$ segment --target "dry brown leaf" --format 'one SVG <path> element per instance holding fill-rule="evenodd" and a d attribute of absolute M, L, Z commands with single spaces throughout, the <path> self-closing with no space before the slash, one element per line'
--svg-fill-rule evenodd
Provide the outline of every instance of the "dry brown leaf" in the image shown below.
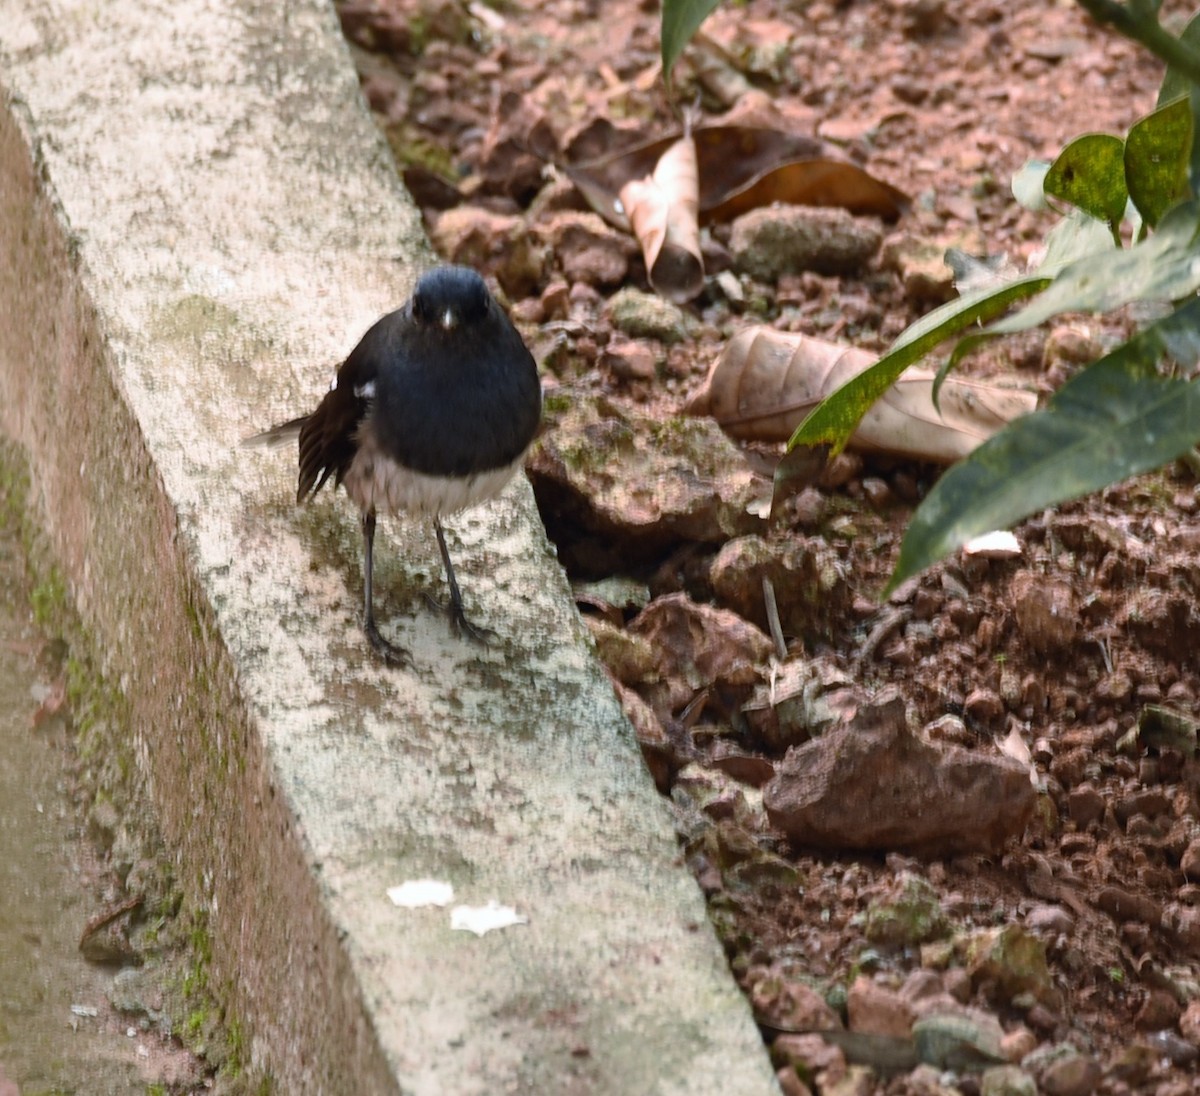
<path fill-rule="evenodd" d="M 730 218 L 755 207 L 778 201 L 800 204 L 840 206 L 853 213 L 875 214 L 889 220 L 898 217 L 908 205 L 908 196 L 852 164 L 832 146 L 813 137 L 791 134 L 763 126 L 703 126 L 693 130 L 698 172 L 698 218 L 701 225 Z M 617 196 L 629 181 L 651 175 L 665 152 L 680 138 L 673 136 L 563 166 L 564 170 L 599 214 L 626 232 L 631 227 Z"/>
<path fill-rule="evenodd" d="M 731 187 L 721 204 L 706 210 L 706 221 L 727 222 L 748 211 L 777 202 L 799 205 L 839 207 L 858 215 L 876 215 L 886 220 L 895 220 L 909 205 L 907 195 L 849 162 L 822 158 L 789 162 L 753 179 L 741 189 Z"/>
<path fill-rule="evenodd" d="M 785 441 L 818 403 L 877 360 L 872 354 L 857 348 L 763 327 L 746 329 L 730 341 L 685 411 L 695 415 L 711 415 L 729 435 L 743 439 Z M 1036 394 L 993 383 L 953 377 L 945 380 L 939 395 L 940 412 L 932 403 L 933 371 L 909 369 L 864 416 L 850 441 L 850 446 L 946 464 L 962 458 L 1008 422 L 1036 408 Z"/>
<path fill-rule="evenodd" d="M 663 153 L 651 175 L 627 183 L 618 193 L 621 205 L 642 248 L 650 283 L 656 291 L 676 303 L 683 303 L 695 297 L 703 288 L 704 272 L 700 249 L 698 214 L 699 188 L 695 144 L 688 132 Z"/>

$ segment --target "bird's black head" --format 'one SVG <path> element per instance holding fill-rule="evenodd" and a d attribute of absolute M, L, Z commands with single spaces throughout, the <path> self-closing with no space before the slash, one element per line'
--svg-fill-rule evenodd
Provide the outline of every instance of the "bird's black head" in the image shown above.
<path fill-rule="evenodd" d="M 412 297 L 412 316 L 418 323 L 433 325 L 447 330 L 482 321 L 487 315 L 491 298 L 485 282 L 474 270 L 460 266 L 442 266 L 425 273 L 418 282 Z"/>

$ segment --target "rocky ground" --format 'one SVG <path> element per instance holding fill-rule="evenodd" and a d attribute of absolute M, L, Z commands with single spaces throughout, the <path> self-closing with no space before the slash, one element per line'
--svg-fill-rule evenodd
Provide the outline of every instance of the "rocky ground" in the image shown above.
<path fill-rule="evenodd" d="M 466 5 L 446 0 L 344 0 L 338 7 L 369 97 L 444 258 L 478 266 L 501 288 L 546 373 L 548 428 L 528 467 L 541 507 L 660 787 L 675 805 L 682 842 L 789 1093 L 1192 1093 L 1200 1076 L 1200 776 L 1195 758 L 1200 630 L 1200 496 L 1193 471 L 1176 466 L 1038 516 L 1017 529 L 1018 552 L 953 557 L 879 602 L 909 515 L 938 468 L 893 457 L 847 454 L 769 523 L 764 506 L 779 445 L 731 442 L 710 419 L 679 416 L 730 338 L 756 323 L 880 352 L 905 326 L 954 291 L 939 257 L 948 245 L 1022 265 L 1039 249 L 1054 218 L 1017 207 L 1007 180 L 1029 157 L 1051 157 L 1073 136 L 1095 129 L 1121 133 L 1153 104 L 1162 69 L 1142 51 L 1096 27 L 1072 3 L 1003 5 L 991 0 L 724 4 L 676 70 L 677 96 L 705 124 L 755 124 L 818 139 L 913 200 L 895 223 L 781 206 L 756 212 L 757 237 L 745 222 L 716 221 L 704 233 L 705 290 L 682 308 L 651 294 L 638 244 L 592 212 L 563 167 L 581 155 L 665 137 L 679 127 L 658 71 L 658 11 L 654 2 L 567 0 Z M 1124 330 L 1125 319 L 1081 317 L 1000 345 L 970 368 L 1046 394 Z M 791 245 L 816 239 L 806 259 Z"/>

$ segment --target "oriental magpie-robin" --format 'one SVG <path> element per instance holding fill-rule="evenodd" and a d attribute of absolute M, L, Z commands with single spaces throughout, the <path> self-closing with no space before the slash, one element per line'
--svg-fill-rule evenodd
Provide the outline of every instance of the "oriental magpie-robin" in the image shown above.
<path fill-rule="evenodd" d="M 299 437 L 298 503 L 308 500 L 332 477 L 360 508 L 364 550 L 364 631 L 374 650 L 390 665 L 406 663 L 408 653 L 379 634 L 374 617 L 372 589 L 376 510 L 431 518 L 450 590 L 450 614 L 456 629 L 479 639 L 482 633 L 467 621 L 440 519 L 496 496 L 520 467 L 541 419 L 541 389 L 534 360 L 519 334 L 476 271 L 460 266 L 443 266 L 422 275 L 409 301 L 371 327 L 338 370 L 334 381 L 315 411 L 246 440 L 250 443 L 279 443 Z"/>

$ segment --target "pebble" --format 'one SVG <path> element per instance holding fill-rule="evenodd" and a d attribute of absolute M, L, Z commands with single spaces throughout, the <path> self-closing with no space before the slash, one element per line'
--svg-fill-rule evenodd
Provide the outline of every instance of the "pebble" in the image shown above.
<path fill-rule="evenodd" d="M 1040 1090 L 1048 1096 L 1092 1096 L 1103 1074 L 1099 1064 L 1093 1057 L 1074 1051 L 1070 1051 L 1046 1066 L 1040 1077 Z"/>
<path fill-rule="evenodd" d="M 1069 911 L 1058 905 L 1040 905 L 1032 907 L 1025 917 L 1025 926 L 1032 931 L 1051 936 L 1068 935 L 1073 931 L 1075 920 Z"/>
<path fill-rule="evenodd" d="M 1037 1036 L 1028 1028 L 1022 1025 L 1006 1033 L 1002 1038 L 1000 1048 L 1002 1056 L 1011 1063 L 1019 1063 L 1037 1048 L 1039 1041 Z"/>
<path fill-rule="evenodd" d="M 980 1096 L 1037 1096 L 1037 1086 L 1032 1076 L 1022 1069 L 1014 1065 L 992 1067 L 984 1072 L 980 1079 Z"/>
<path fill-rule="evenodd" d="M 1182 1016 L 1182 1008 L 1172 994 L 1160 989 L 1153 989 L 1146 996 L 1137 1012 L 1134 1022 L 1137 1028 L 1144 1031 L 1159 1031 L 1176 1026 Z"/>
<path fill-rule="evenodd" d="M 912 1028 L 913 1016 L 910 1005 L 897 990 L 891 989 L 861 974 L 851 985 L 847 992 L 846 1005 L 849 1029 L 853 1031 L 907 1039 Z"/>
<path fill-rule="evenodd" d="M 1073 788 L 1068 796 L 1068 814 L 1078 827 L 1082 829 L 1102 819 L 1106 804 L 1105 798 L 1095 786 L 1088 782 L 1084 782 Z"/>
<path fill-rule="evenodd" d="M 690 336 L 696 325 L 695 321 L 678 306 L 656 295 L 627 286 L 608 299 L 607 310 L 610 320 L 616 328 L 632 338 L 653 338 L 668 344 L 678 342 Z"/>
<path fill-rule="evenodd" d="M 656 374 L 656 357 L 652 350 L 645 343 L 630 339 L 613 338 L 600 356 L 600 365 L 608 370 L 617 378 L 627 380 L 652 380 Z"/>
<path fill-rule="evenodd" d="M 882 235 L 877 222 L 856 218 L 841 209 L 776 204 L 750 211 L 737 218 L 732 225 L 729 247 L 735 270 L 765 282 L 774 282 L 783 274 L 811 271 L 827 274 L 850 273 L 860 270 L 881 247 Z"/>

